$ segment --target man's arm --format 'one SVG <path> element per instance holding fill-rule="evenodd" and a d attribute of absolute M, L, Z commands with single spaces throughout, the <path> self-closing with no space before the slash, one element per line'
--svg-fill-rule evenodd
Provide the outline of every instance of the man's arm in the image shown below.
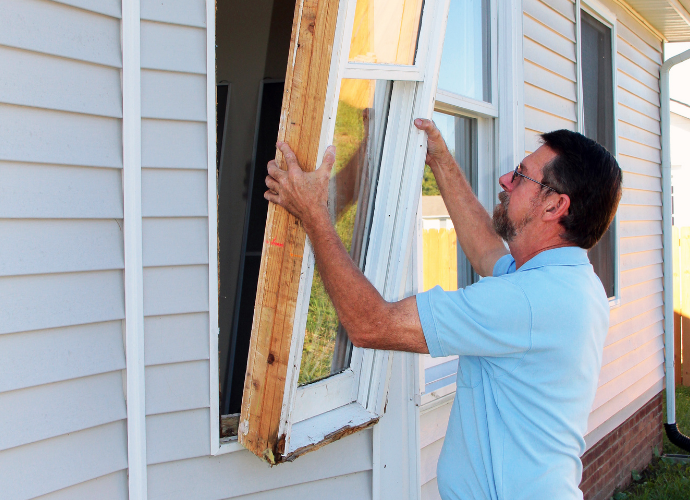
<path fill-rule="evenodd" d="M 452 221 L 460 244 L 469 261 L 477 273 L 483 276 L 491 276 L 496 262 L 500 257 L 508 253 L 501 238 L 494 230 L 491 218 L 474 194 L 457 163 L 448 150 L 439 130 L 431 120 L 415 119 L 415 126 L 427 133 L 427 151 L 426 162 L 431 168 Z"/>
<path fill-rule="evenodd" d="M 339 238 L 330 221 L 327 205 L 328 182 L 335 157 L 335 150 L 332 146 L 325 153 L 322 166 L 313 173 L 304 173 L 297 163 L 296 157 L 287 144 L 278 142 L 278 147 L 283 154 L 288 167 L 286 171 L 281 170 L 274 161 L 269 163 L 266 183 L 269 189 L 265 194 L 266 199 L 283 207 L 301 220 L 313 246 L 316 262 L 326 289 L 334 305 L 340 320 L 353 344 L 358 347 L 428 353 L 427 347 L 417 309 L 415 297 L 411 297 L 395 303 L 386 302 L 353 262 Z"/>

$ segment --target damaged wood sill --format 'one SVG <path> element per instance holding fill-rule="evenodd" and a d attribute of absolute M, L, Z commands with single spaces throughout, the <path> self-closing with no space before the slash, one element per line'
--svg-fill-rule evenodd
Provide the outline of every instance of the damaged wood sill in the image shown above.
<path fill-rule="evenodd" d="M 220 420 L 220 433 L 221 443 L 226 442 L 230 442 L 236 440 L 237 438 L 239 421 L 240 417 L 240 412 L 235 414 L 221 415 Z"/>

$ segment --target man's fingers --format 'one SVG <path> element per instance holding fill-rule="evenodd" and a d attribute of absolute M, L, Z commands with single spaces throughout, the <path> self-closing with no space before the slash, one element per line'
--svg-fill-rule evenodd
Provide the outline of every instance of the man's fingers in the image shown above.
<path fill-rule="evenodd" d="M 276 145 L 281 152 L 287 164 L 288 170 L 296 168 L 301 169 L 298 163 L 297 158 L 295 154 L 287 143 L 278 141 Z"/>
<path fill-rule="evenodd" d="M 330 178 L 331 171 L 335 162 L 336 156 L 336 146 L 330 145 L 326 150 L 324 154 L 321 166 L 318 171 L 328 178 Z"/>
<path fill-rule="evenodd" d="M 279 168 L 275 160 L 271 160 L 267 166 L 268 175 L 274 179 L 279 180 L 287 174 Z"/>
<path fill-rule="evenodd" d="M 419 129 L 425 131 L 430 138 L 435 139 L 437 135 L 440 136 L 440 132 L 432 120 L 418 118 L 414 120 L 415 126 Z"/>
<path fill-rule="evenodd" d="M 264 198 L 270 202 L 280 205 L 280 197 L 279 195 L 274 193 L 270 190 L 267 190 L 264 194 Z"/>
<path fill-rule="evenodd" d="M 267 175 L 265 182 L 267 187 L 273 192 L 278 192 L 279 184 L 280 186 L 279 182 L 269 175 L 268 177 Z"/>

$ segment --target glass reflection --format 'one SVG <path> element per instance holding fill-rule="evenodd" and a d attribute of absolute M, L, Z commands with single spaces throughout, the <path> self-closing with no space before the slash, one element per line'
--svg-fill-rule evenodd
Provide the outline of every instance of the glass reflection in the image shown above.
<path fill-rule="evenodd" d="M 349 56 L 349 61 L 358 62 L 410 65 L 414 64 L 423 0 L 357 0 L 355 12 L 355 17 Z"/>
<path fill-rule="evenodd" d="M 489 0 L 451 0 L 449 11 L 439 76 L 438 88 L 446 90 L 481 101 L 491 102 L 490 53 L 490 15 Z"/>
<path fill-rule="evenodd" d="M 391 83 L 387 81 L 344 79 L 341 83 L 333 143 L 336 147 L 336 160 L 329 187 L 329 208 L 337 233 L 355 263 L 363 269 L 373 208 L 391 90 Z M 334 307 L 327 294 L 319 272 L 315 269 L 311 291 L 303 351 L 298 383 L 302 385 L 339 373 L 349 366 L 352 347 L 343 328 L 340 324 Z"/>

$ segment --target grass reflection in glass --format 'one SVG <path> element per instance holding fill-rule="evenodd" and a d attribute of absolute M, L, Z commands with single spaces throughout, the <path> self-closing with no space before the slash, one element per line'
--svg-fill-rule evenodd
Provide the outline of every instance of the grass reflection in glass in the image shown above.
<path fill-rule="evenodd" d="M 366 148 L 365 140 L 367 109 L 371 104 L 375 82 L 366 80 L 343 80 L 336 118 L 334 138 L 333 142 L 336 147 L 336 161 L 332 175 L 331 183 L 335 183 L 335 228 L 347 251 L 351 251 L 358 204 L 358 189 L 353 189 L 353 177 L 347 171 L 361 169 L 362 150 Z M 298 382 L 301 385 L 330 376 L 339 323 L 336 311 L 326 292 L 319 270 L 315 269 L 311 291 L 304 344 Z M 354 175 L 355 179 L 359 179 L 359 175 Z"/>

